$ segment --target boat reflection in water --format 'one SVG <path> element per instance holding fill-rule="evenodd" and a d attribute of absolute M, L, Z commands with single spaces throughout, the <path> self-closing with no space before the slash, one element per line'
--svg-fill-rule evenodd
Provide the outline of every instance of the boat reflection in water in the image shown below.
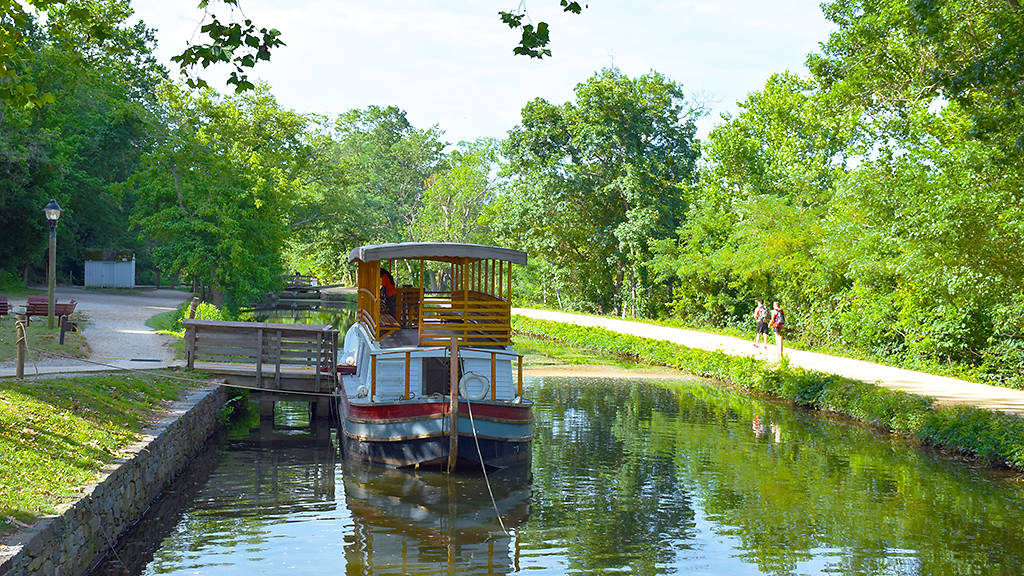
<path fill-rule="evenodd" d="M 491 473 L 487 476 L 494 494 L 495 505 L 491 502 L 486 481 L 481 475 L 447 475 L 438 472 L 399 470 L 346 462 L 343 481 L 346 504 L 351 514 L 352 532 L 345 537 L 346 574 L 378 575 L 389 574 L 436 574 L 446 565 L 446 573 L 473 574 L 505 574 L 518 571 L 520 553 L 517 529 L 529 517 L 531 489 L 529 467 L 515 467 Z"/>

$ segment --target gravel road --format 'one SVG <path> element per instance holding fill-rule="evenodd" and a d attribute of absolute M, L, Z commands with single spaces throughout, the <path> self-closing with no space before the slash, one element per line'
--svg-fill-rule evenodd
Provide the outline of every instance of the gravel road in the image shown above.
<path fill-rule="evenodd" d="M 26 363 L 26 375 L 80 371 L 96 371 L 109 369 L 113 366 L 120 368 L 154 368 L 180 364 L 174 360 L 174 353 L 168 346 L 171 338 L 157 334 L 145 324 L 146 320 L 155 315 L 175 308 L 190 297 L 189 293 L 165 289 L 134 290 L 121 293 L 85 289 L 78 287 L 58 287 L 56 294 L 57 300 L 63 302 L 73 298 L 78 302 L 76 310 L 87 315 L 88 321 L 82 331 L 91 349 L 91 355 L 85 360 L 50 358 Z M 0 377 L 15 374 L 15 362 L 1 362 Z M 13 300 L 12 305 L 17 309 L 24 304 L 24 300 Z"/>

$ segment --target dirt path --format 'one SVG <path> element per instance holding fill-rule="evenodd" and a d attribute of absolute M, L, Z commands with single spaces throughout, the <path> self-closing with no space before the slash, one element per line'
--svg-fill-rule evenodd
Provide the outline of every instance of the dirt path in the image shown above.
<path fill-rule="evenodd" d="M 967 405 L 1024 415 L 1024 391 L 980 384 L 862 361 L 819 353 L 786 349 L 791 365 L 877 384 L 884 387 L 932 397 L 939 403 L 950 405 Z M 578 314 L 519 308 L 514 308 L 513 313 L 532 318 L 606 329 L 615 332 L 668 341 L 692 348 L 721 352 L 736 356 L 754 356 L 767 360 L 778 359 L 775 350 L 768 351 L 754 347 L 751 341 L 699 331 L 657 326 L 643 323 Z"/>
<path fill-rule="evenodd" d="M 74 298 L 78 303 L 77 310 L 87 315 L 89 320 L 83 331 L 91 349 L 90 362 L 80 360 L 52 358 L 26 363 L 26 375 L 64 372 L 109 370 L 111 365 L 121 368 L 154 368 L 176 365 L 173 352 L 167 345 L 171 338 L 157 334 L 144 323 L 147 319 L 162 312 L 172 310 L 189 297 L 188 293 L 171 290 L 137 290 L 118 293 L 84 289 L 77 287 L 59 287 L 55 295 L 60 302 Z M 15 374 L 14 362 L 2 362 L 0 366 L 0 377 Z M 14 301 L 12 305 L 19 307 L 25 301 Z"/>

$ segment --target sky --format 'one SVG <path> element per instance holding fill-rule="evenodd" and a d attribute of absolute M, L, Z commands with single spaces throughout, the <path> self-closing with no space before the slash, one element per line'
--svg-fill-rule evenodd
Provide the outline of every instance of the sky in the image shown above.
<path fill-rule="evenodd" d="M 275 49 L 269 63 L 259 63 L 250 76 L 267 81 L 279 102 L 289 109 L 333 117 L 352 108 L 394 105 L 404 110 L 418 129 L 438 125 L 450 143 L 484 137 L 501 138 L 518 123 L 523 105 L 538 97 L 559 104 L 573 99 L 573 88 L 604 67 L 613 66 L 632 77 L 654 70 L 683 85 L 687 96 L 706 105 L 710 113 L 697 124 L 701 138 L 748 94 L 761 88 L 771 74 L 788 70 L 806 74 L 805 55 L 818 49 L 833 28 L 822 16 L 818 0 L 691 0 L 665 1 L 591 0 L 580 15 L 563 14 L 556 0 L 531 0 L 525 4 L 530 20 L 550 23 L 552 57 L 538 60 L 512 54 L 520 36 L 499 21 L 499 10 L 516 10 L 520 2 L 484 0 L 297 0 L 293 1 L 241 0 L 241 11 L 259 27 L 278 28 L 287 46 Z M 189 41 L 200 41 L 198 0 L 133 0 L 136 15 L 157 32 L 157 58 L 174 71 L 170 57 L 181 52 Z M 227 70 L 203 74 L 212 86 L 222 87 Z M 218 7 L 222 22 L 230 12 L 222 6 Z"/>

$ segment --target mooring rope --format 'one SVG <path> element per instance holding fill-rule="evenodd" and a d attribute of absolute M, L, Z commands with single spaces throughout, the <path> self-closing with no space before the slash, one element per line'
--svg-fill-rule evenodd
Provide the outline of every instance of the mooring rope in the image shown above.
<path fill-rule="evenodd" d="M 489 480 L 479 444 L 475 423 L 469 398 L 467 396 L 466 401 L 477 452 L 486 486 L 497 518 L 504 534 L 508 536 L 510 534 L 503 522 L 502 517 L 498 509 Z"/>
<path fill-rule="evenodd" d="M 26 356 L 28 356 L 29 349 L 27 333 L 28 333 L 26 324 L 19 319 L 16 324 L 16 333 L 21 333 L 16 338 L 15 348 L 22 343 L 24 343 L 25 347 Z M 36 371 L 37 376 L 39 373 L 38 365 L 34 357 L 31 361 Z M 19 326 L 21 330 L 17 330 Z"/>

